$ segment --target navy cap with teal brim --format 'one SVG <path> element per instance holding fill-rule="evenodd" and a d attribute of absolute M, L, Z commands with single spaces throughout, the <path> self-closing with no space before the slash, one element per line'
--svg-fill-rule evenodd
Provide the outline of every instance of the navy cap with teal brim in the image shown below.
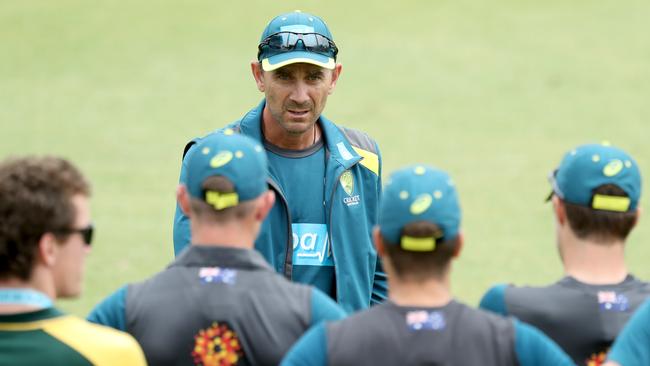
<path fill-rule="evenodd" d="M 636 210 L 641 195 L 641 176 L 637 163 L 629 154 L 622 150 L 605 144 L 588 144 L 579 146 L 566 153 L 559 166 L 549 177 L 553 190 L 551 194 L 555 194 L 565 202 L 598 210 L 621 212 L 628 212 Z M 610 184 L 624 191 L 627 197 L 614 196 L 599 194 L 594 191 L 601 186 Z"/>
<path fill-rule="evenodd" d="M 260 42 L 262 42 L 273 34 L 286 31 L 298 33 L 316 33 L 324 36 L 333 41 L 332 35 L 324 21 L 319 17 L 312 14 L 306 13 L 299 11 L 295 11 L 277 16 L 271 20 L 264 30 L 261 37 Z M 336 55 L 325 55 L 309 51 L 304 48 L 304 44 L 299 43 L 297 48 L 286 52 L 261 52 L 258 57 L 264 71 L 271 71 L 293 63 L 307 63 L 319 66 L 328 69 L 334 69 L 336 65 Z"/>
<path fill-rule="evenodd" d="M 230 128 L 221 132 L 212 134 L 200 140 L 190 155 L 186 157 L 187 171 L 186 185 L 190 196 L 203 200 L 213 206 L 216 210 L 220 210 L 237 205 L 241 202 L 256 198 L 268 189 L 266 180 L 267 176 L 267 159 L 265 151 L 259 143 L 249 137 L 234 133 Z M 234 185 L 234 192 L 225 192 L 207 191 L 202 187 L 206 179 L 213 176 L 221 176 L 226 178 Z"/>
<path fill-rule="evenodd" d="M 380 205 L 379 222 L 380 233 L 389 244 L 400 245 L 402 249 L 410 251 L 433 251 L 439 243 L 455 239 L 458 235 L 461 218 L 461 212 L 456 189 L 452 179 L 447 173 L 439 169 L 422 165 L 414 165 L 399 170 L 393 173 L 383 191 Z M 435 224 L 440 230 L 434 237 L 426 238 L 415 238 L 402 235 L 403 227 L 416 222 L 427 222 Z"/>

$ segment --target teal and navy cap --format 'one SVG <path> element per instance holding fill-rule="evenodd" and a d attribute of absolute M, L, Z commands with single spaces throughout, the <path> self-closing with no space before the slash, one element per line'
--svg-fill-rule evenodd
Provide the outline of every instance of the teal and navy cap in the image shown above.
<path fill-rule="evenodd" d="M 242 202 L 256 198 L 268 189 L 266 180 L 267 174 L 267 159 L 265 151 L 259 143 L 249 137 L 234 133 L 229 128 L 223 132 L 211 134 L 199 141 L 192 153 L 187 158 L 187 176 L 186 183 L 188 191 L 191 196 L 205 201 L 217 210 L 235 206 Z M 221 176 L 227 178 L 234 186 L 234 192 L 227 193 L 205 190 L 202 185 L 208 177 Z"/>
<path fill-rule="evenodd" d="M 445 172 L 435 168 L 422 165 L 414 165 L 399 170 L 393 173 L 383 191 L 380 205 L 379 226 L 381 234 L 388 243 L 400 245 L 402 249 L 412 251 L 433 251 L 437 244 L 454 239 L 458 236 L 461 217 L 461 213 L 456 188 L 450 176 Z M 441 231 L 430 238 L 413 238 L 402 234 L 403 228 L 409 224 L 423 221 L 435 224 Z"/>
<path fill-rule="evenodd" d="M 298 63 L 307 63 L 334 70 L 338 50 L 333 41 L 332 34 L 323 20 L 317 16 L 297 10 L 293 12 L 282 14 L 272 19 L 263 31 L 258 49 L 258 59 L 262 64 L 262 68 L 266 71 L 274 70 L 289 64 Z"/>
<path fill-rule="evenodd" d="M 549 177 L 554 194 L 566 202 L 599 210 L 622 212 L 636 211 L 641 192 L 641 176 L 637 163 L 631 156 L 621 149 L 611 146 L 607 143 L 581 145 L 566 153 L 559 166 Z M 594 194 L 598 187 L 609 184 L 617 186 L 626 193 L 627 197 Z"/>

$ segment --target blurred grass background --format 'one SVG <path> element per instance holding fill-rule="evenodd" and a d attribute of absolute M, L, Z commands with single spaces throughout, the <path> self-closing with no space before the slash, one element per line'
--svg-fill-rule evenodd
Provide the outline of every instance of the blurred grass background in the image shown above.
<path fill-rule="evenodd" d="M 173 257 L 171 233 L 175 190 L 183 145 L 192 138 L 236 120 L 261 99 L 249 71 L 262 30 L 273 15 L 296 9 L 316 13 L 327 21 L 339 46 L 344 72 L 324 114 L 338 123 L 365 130 L 377 139 L 383 151 L 384 176 L 399 166 L 418 161 L 450 170 L 460 188 L 467 247 L 454 269 L 453 284 L 457 297 L 474 305 L 491 283 L 543 284 L 562 276 L 556 252 L 551 211 L 542 201 L 550 190 L 545 178 L 567 150 L 580 143 L 608 140 L 635 155 L 643 172 L 650 172 L 649 120 L 650 116 L 650 35 L 647 24 L 650 2 L 642 0 L 548 1 L 515 0 L 485 1 L 456 0 L 383 2 L 319 1 L 142 1 L 8 0 L 0 2 L 0 157 L 31 153 L 64 155 L 78 164 L 94 183 L 93 208 L 98 237 L 88 260 L 85 294 L 79 299 L 58 302 L 64 309 L 83 316 L 99 300 L 124 283 L 143 279 L 164 267 Z M 643 218 L 629 240 L 627 254 L 631 271 L 649 280 L 650 222 Z M 642 208 L 648 209 L 648 200 L 642 197 Z"/>

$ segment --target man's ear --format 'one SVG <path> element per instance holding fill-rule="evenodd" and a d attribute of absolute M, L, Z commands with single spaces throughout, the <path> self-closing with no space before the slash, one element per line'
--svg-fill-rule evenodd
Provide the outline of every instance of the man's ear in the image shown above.
<path fill-rule="evenodd" d="M 385 248 L 382 235 L 381 236 L 380 230 L 378 226 L 374 226 L 372 234 L 373 240 L 378 256 L 383 258 L 385 254 Z"/>
<path fill-rule="evenodd" d="M 190 203 L 190 199 L 189 194 L 185 185 L 183 184 L 179 184 L 176 191 L 176 198 L 180 208 L 187 217 L 191 217 Z"/>
<path fill-rule="evenodd" d="M 639 220 L 642 215 L 643 211 L 641 207 L 638 207 L 635 214 L 634 227 L 638 224 Z"/>
<path fill-rule="evenodd" d="M 262 194 L 260 198 L 260 203 L 257 210 L 255 217 L 257 221 L 263 221 L 266 217 L 272 208 L 275 202 L 275 194 L 273 190 L 269 190 Z"/>
<path fill-rule="evenodd" d="M 58 248 L 58 241 L 56 237 L 53 233 L 44 233 L 41 237 L 38 243 L 38 256 L 37 260 L 41 263 L 48 267 L 52 267 L 56 263 Z"/>
<path fill-rule="evenodd" d="M 455 258 L 459 257 L 464 245 L 464 236 L 462 232 L 463 231 L 460 231 L 457 237 L 457 244 L 454 249 L 452 256 Z"/>
<path fill-rule="evenodd" d="M 335 67 L 332 71 L 332 79 L 329 87 L 328 94 L 332 94 L 336 86 L 338 80 L 342 71 L 342 65 L 337 63 Z"/>
<path fill-rule="evenodd" d="M 254 78 L 256 82 L 257 87 L 260 92 L 265 92 L 264 72 L 262 68 L 261 63 L 256 60 L 255 60 L 251 62 L 251 70 Z"/>
<path fill-rule="evenodd" d="M 553 195 L 552 199 L 551 199 L 553 207 L 553 210 L 557 220 L 560 225 L 565 225 L 567 219 L 566 218 L 566 211 L 564 203 L 557 195 Z"/>

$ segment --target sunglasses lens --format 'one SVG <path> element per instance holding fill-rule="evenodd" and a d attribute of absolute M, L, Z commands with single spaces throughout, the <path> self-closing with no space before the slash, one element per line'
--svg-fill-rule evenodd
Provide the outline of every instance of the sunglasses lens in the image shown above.
<path fill-rule="evenodd" d="M 82 230 L 81 233 L 83 237 L 84 241 L 87 245 L 91 245 L 93 237 L 93 234 L 94 228 L 92 225 Z"/>
<path fill-rule="evenodd" d="M 290 51 L 295 49 L 300 41 L 304 48 L 308 51 L 327 55 L 336 56 L 338 51 L 333 42 L 326 37 L 319 34 L 311 33 L 280 32 L 270 36 L 262 42 L 259 46 L 260 53 L 266 52 L 264 50 L 265 46 L 270 50 L 276 51 L 276 53 Z"/>

